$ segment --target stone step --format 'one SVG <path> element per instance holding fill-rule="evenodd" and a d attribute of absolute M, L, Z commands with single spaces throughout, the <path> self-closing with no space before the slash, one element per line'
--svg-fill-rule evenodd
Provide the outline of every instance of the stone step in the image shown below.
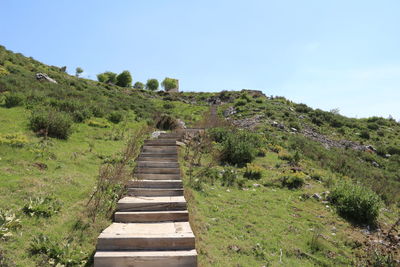
<path fill-rule="evenodd" d="M 157 174 L 139 173 L 135 173 L 135 177 L 139 178 L 137 179 L 154 180 L 181 180 L 181 178 L 180 174 Z"/>
<path fill-rule="evenodd" d="M 135 173 L 140 173 L 157 174 L 180 174 L 180 169 L 178 168 L 158 168 L 140 167 L 136 167 L 135 169 Z"/>
<path fill-rule="evenodd" d="M 172 139 L 156 139 L 152 140 L 148 140 L 144 141 L 144 145 L 147 146 L 176 146 L 176 140 Z"/>
<path fill-rule="evenodd" d="M 159 222 L 157 223 L 113 223 L 99 235 L 97 246 L 97 250 L 102 251 L 118 251 L 141 250 L 188 250 L 195 249 L 195 240 L 194 235 L 188 222 Z"/>
<path fill-rule="evenodd" d="M 149 222 L 175 221 L 188 221 L 188 210 L 183 210 L 181 211 L 150 211 L 128 212 L 116 212 L 114 215 L 114 221 L 117 222 L 126 223 Z"/>
<path fill-rule="evenodd" d="M 147 197 L 156 196 L 183 196 L 183 190 L 181 187 L 180 189 L 174 188 L 128 188 L 127 191 L 127 195 L 130 196 L 143 196 Z"/>
<path fill-rule="evenodd" d="M 194 250 L 168 251 L 98 251 L 94 256 L 94 267 L 197 267 L 197 252 L 193 249 Z"/>
<path fill-rule="evenodd" d="M 162 162 L 156 161 L 152 160 L 154 161 L 137 161 L 137 167 L 141 167 L 156 168 L 179 168 L 179 163 L 177 162 Z"/>
<path fill-rule="evenodd" d="M 138 180 L 132 180 L 128 182 L 127 187 L 130 188 L 134 187 L 137 188 L 173 188 L 182 189 L 183 184 L 181 180 L 147 180 L 142 179 Z"/>
<path fill-rule="evenodd" d="M 175 155 L 169 156 L 161 156 L 157 154 L 158 155 L 150 156 L 146 156 L 140 155 L 137 159 L 138 162 L 152 161 L 163 162 L 172 162 L 177 163 L 178 161 L 177 155 L 176 157 Z"/>
<path fill-rule="evenodd" d="M 182 196 L 145 197 L 130 197 L 128 196 L 121 199 L 117 202 L 117 211 L 129 212 L 130 211 L 157 211 L 178 210 L 187 210 L 187 204 L 185 198 Z"/>

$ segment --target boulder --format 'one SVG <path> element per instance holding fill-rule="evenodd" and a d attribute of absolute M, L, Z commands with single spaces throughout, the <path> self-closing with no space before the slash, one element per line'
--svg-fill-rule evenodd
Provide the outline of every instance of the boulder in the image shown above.
<path fill-rule="evenodd" d="M 46 81 L 57 84 L 57 81 L 49 77 L 47 74 L 43 73 L 37 73 L 36 75 L 36 79 L 40 81 Z"/>
<path fill-rule="evenodd" d="M 228 117 L 237 113 L 236 109 L 232 106 L 230 107 L 229 107 L 225 110 L 223 112 L 224 117 Z"/>

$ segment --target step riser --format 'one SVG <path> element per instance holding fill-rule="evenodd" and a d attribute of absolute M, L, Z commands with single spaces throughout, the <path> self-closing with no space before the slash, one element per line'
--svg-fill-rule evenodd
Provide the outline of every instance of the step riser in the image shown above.
<path fill-rule="evenodd" d="M 171 190 L 167 189 L 163 190 L 162 189 L 152 190 L 143 190 L 135 188 L 128 188 L 127 196 L 143 196 L 147 197 L 156 196 L 183 196 L 183 189 L 177 189 Z"/>
<path fill-rule="evenodd" d="M 148 167 L 149 168 L 179 168 L 179 163 L 169 162 L 163 162 L 147 161 L 149 162 L 143 161 L 137 161 L 137 167 L 142 168 Z"/>
<path fill-rule="evenodd" d="M 153 157 L 145 157 L 141 156 L 137 158 L 138 161 L 143 162 L 147 162 L 147 161 L 151 162 L 155 161 L 162 162 L 170 162 L 177 163 L 178 161 L 177 157 L 161 157 L 157 156 Z"/>
<path fill-rule="evenodd" d="M 136 168 L 135 173 L 139 173 L 156 174 L 180 174 L 180 169 L 178 168 L 147 168 L 140 167 L 142 168 Z"/>
<path fill-rule="evenodd" d="M 153 174 L 139 173 L 135 173 L 135 177 L 140 178 L 138 179 L 156 180 L 181 180 L 180 174 Z"/>
<path fill-rule="evenodd" d="M 149 257 L 117 257 L 119 258 L 113 257 L 98 257 L 97 258 L 95 254 L 94 261 L 94 267 L 197 267 L 197 256 L 179 256 Z"/>
<path fill-rule="evenodd" d="M 98 240 L 97 246 L 97 250 L 104 251 L 110 251 L 149 250 L 190 250 L 195 248 L 195 240 L 193 236 L 179 236 L 175 237 L 137 237 L 117 238 L 113 237 L 109 238 L 101 237 Z"/>
<path fill-rule="evenodd" d="M 186 210 L 187 208 L 187 204 L 182 202 L 168 202 L 164 203 L 156 203 L 152 204 L 146 203 L 118 203 L 117 206 L 117 211 L 122 211 L 126 212 L 133 211 L 154 211 L 181 210 Z"/>
<path fill-rule="evenodd" d="M 144 145 L 142 151 L 145 152 L 154 152 L 152 151 L 159 152 L 174 152 L 178 152 L 175 146 L 150 146 Z"/>
<path fill-rule="evenodd" d="M 155 146 L 174 147 L 176 146 L 176 141 L 172 139 L 170 140 L 157 140 L 145 141 L 144 145 L 147 146 Z"/>
<path fill-rule="evenodd" d="M 129 187 L 144 188 L 182 188 L 182 181 L 176 180 L 169 181 L 167 182 L 159 180 L 148 181 L 138 180 L 136 181 L 131 181 L 128 185 L 128 189 Z"/>
<path fill-rule="evenodd" d="M 126 223 L 135 223 L 156 222 L 170 221 L 179 222 L 188 221 L 188 213 L 186 212 L 174 213 L 173 212 L 169 213 L 159 213 L 143 214 L 145 213 L 140 214 L 132 213 L 133 214 L 116 212 L 114 216 L 114 220 L 115 222 Z"/>

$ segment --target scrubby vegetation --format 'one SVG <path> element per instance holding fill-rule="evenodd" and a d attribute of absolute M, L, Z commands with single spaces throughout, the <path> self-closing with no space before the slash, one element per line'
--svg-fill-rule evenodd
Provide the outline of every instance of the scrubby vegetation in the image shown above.
<path fill-rule="evenodd" d="M 208 93 L 171 93 L 158 91 L 158 80 L 148 79 L 144 90 L 140 82 L 130 89 L 132 80 L 108 71 L 98 75 L 99 82 L 67 75 L 64 68 L 49 66 L 0 47 L 0 126 L 0 153 L 0 232 L 2 240 L 0 244 L 0 264 L 23 266 L 90 266 L 98 233 L 108 225 L 116 201 L 124 192 L 124 184 L 131 176 L 135 157 L 143 139 L 153 129 L 170 130 L 180 127 L 212 127 L 203 133 L 187 141 L 180 154 L 193 228 L 197 237 L 200 266 L 332 266 L 364 266 L 371 263 L 381 266 L 397 263 L 397 255 L 383 244 L 397 248 L 388 241 L 397 229 L 396 223 L 400 200 L 400 125 L 395 120 L 376 117 L 364 119 L 353 119 L 342 116 L 335 110 L 328 112 L 292 102 L 282 97 L 266 97 L 255 91 Z M 35 74 L 41 72 L 54 79 L 57 83 L 36 80 Z M 177 86 L 177 80 L 171 79 L 161 83 L 165 89 Z M 217 117 L 213 117 L 209 104 L 216 104 Z M 382 239 L 373 229 L 379 229 L 389 237 Z M 370 247 L 366 245 L 377 240 L 383 240 Z"/>

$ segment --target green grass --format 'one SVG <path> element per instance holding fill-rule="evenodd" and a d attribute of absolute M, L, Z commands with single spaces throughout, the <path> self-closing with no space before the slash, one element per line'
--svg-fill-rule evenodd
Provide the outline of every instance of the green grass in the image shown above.
<path fill-rule="evenodd" d="M 109 220 L 101 218 L 94 224 L 84 226 L 83 229 L 74 229 L 74 225 L 79 224 L 84 225 L 89 222 L 85 214 L 87 201 L 93 190 L 98 169 L 104 157 L 111 156 L 121 151 L 125 144 L 125 139 L 113 140 L 116 131 L 120 128 L 125 129 L 127 137 L 130 130 L 143 126 L 143 123 L 132 121 L 108 128 L 91 127 L 86 124 L 74 124 L 74 130 L 68 141 L 50 139 L 45 147 L 39 148 L 41 139 L 35 136 L 28 128 L 28 120 L 29 112 L 21 107 L 8 109 L 0 108 L 0 123 L 7 126 L 0 128 L 0 134 L 19 132 L 27 136 L 30 143 L 21 148 L 17 148 L 6 145 L 0 145 L 0 209 L 12 209 L 22 221 L 22 228 L 17 231 L 11 239 L 0 243 L 1 250 L 7 258 L 18 266 L 35 266 L 39 259 L 37 255 L 29 255 L 29 248 L 32 238 L 40 233 L 47 235 L 59 242 L 65 239 L 72 238 L 76 250 L 85 252 L 81 258 L 88 257 L 93 252 L 97 237 L 102 228 L 109 224 Z M 62 203 L 60 212 L 49 218 L 43 218 L 29 217 L 22 212 L 23 205 L 28 202 L 30 197 L 52 195 Z M 47 165 L 47 169 L 39 169 L 38 163 Z"/>

